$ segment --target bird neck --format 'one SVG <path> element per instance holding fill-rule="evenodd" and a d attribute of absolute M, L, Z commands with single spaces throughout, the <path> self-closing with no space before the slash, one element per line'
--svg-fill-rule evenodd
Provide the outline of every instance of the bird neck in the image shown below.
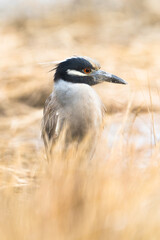
<path fill-rule="evenodd" d="M 79 103 L 83 104 L 83 102 L 87 102 L 89 100 L 87 99 L 92 99 L 94 103 L 94 99 L 98 99 L 99 102 L 99 98 L 93 88 L 86 84 L 73 83 L 67 82 L 62 79 L 61 79 L 54 84 L 54 94 L 55 94 L 58 101 L 63 105 L 68 105 L 70 104 L 79 102 Z"/>
<path fill-rule="evenodd" d="M 72 86 L 73 88 L 74 83 L 68 82 L 62 79 L 60 79 L 54 83 L 54 91 L 56 92 L 60 92 L 58 91 L 64 92 L 68 91 L 68 88 L 69 90 Z"/>

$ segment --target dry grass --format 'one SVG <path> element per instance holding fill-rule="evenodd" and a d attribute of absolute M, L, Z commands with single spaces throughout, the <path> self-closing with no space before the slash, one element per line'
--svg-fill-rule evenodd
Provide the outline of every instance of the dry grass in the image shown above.
<path fill-rule="evenodd" d="M 147 15 L 137 18 L 124 12 L 99 12 L 99 15 L 86 11 L 69 16 L 64 14 L 63 20 L 60 13 L 54 13 L 43 19 L 31 19 L 10 23 L 3 23 L 0 30 L 1 38 L 0 50 L 1 54 L 0 63 L 1 68 L 0 107 L 0 132 L 1 136 L 0 147 L 0 204 L 1 208 L 0 221 L 0 239 L 33 240 L 49 239 L 60 240 L 121 239 L 125 240 L 138 239 L 143 240 L 160 239 L 160 230 L 159 226 L 160 216 L 159 204 L 160 200 L 160 192 L 159 187 L 160 177 L 159 173 L 160 165 L 160 118 L 159 113 L 160 109 L 159 54 L 159 22 Z M 83 154 L 76 156 L 72 148 L 64 160 L 61 155 L 60 148 L 56 149 L 53 155 L 53 161 L 47 163 L 40 135 L 40 127 L 44 100 L 52 90 L 52 74 L 48 72 L 49 68 L 43 68 L 37 63 L 53 60 L 59 60 L 74 54 L 90 56 L 100 61 L 103 69 L 116 74 L 128 81 L 128 86 L 105 84 L 94 87 L 99 93 L 108 110 L 104 129 L 93 160 L 89 162 L 84 160 Z"/>

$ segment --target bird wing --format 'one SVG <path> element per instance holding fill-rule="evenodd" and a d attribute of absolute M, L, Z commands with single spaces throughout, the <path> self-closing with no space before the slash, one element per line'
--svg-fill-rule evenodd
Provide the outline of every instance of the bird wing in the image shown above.
<path fill-rule="evenodd" d="M 62 125 L 60 119 L 58 110 L 59 108 L 58 103 L 57 103 L 55 95 L 52 93 L 47 99 L 44 106 L 43 116 L 42 123 L 42 135 L 44 142 L 46 148 L 51 141 L 53 143 L 59 135 L 61 126 Z"/>

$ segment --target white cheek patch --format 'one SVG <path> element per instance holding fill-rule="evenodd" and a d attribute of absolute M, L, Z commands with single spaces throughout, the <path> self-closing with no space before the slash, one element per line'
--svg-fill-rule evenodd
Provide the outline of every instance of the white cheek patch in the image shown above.
<path fill-rule="evenodd" d="M 69 75 L 82 76 L 86 76 L 86 74 L 79 71 L 75 70 L 68 69 L 67 72 Z"/>

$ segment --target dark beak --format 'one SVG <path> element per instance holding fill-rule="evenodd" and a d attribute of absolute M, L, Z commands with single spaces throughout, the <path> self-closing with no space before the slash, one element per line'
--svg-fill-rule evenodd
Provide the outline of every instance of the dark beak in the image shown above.
<path fill-rule="evenodd" d="M 127 84 L 127 82 L 120 78 L 115 75 L 108 73 L 104 71 L 98 70 L 99 71 L 95 71 L 93 74 L 94 80 L 95 78 L 96 83 L 105 82 L 103 81 L 110 82 L 120 84 Z"/>

